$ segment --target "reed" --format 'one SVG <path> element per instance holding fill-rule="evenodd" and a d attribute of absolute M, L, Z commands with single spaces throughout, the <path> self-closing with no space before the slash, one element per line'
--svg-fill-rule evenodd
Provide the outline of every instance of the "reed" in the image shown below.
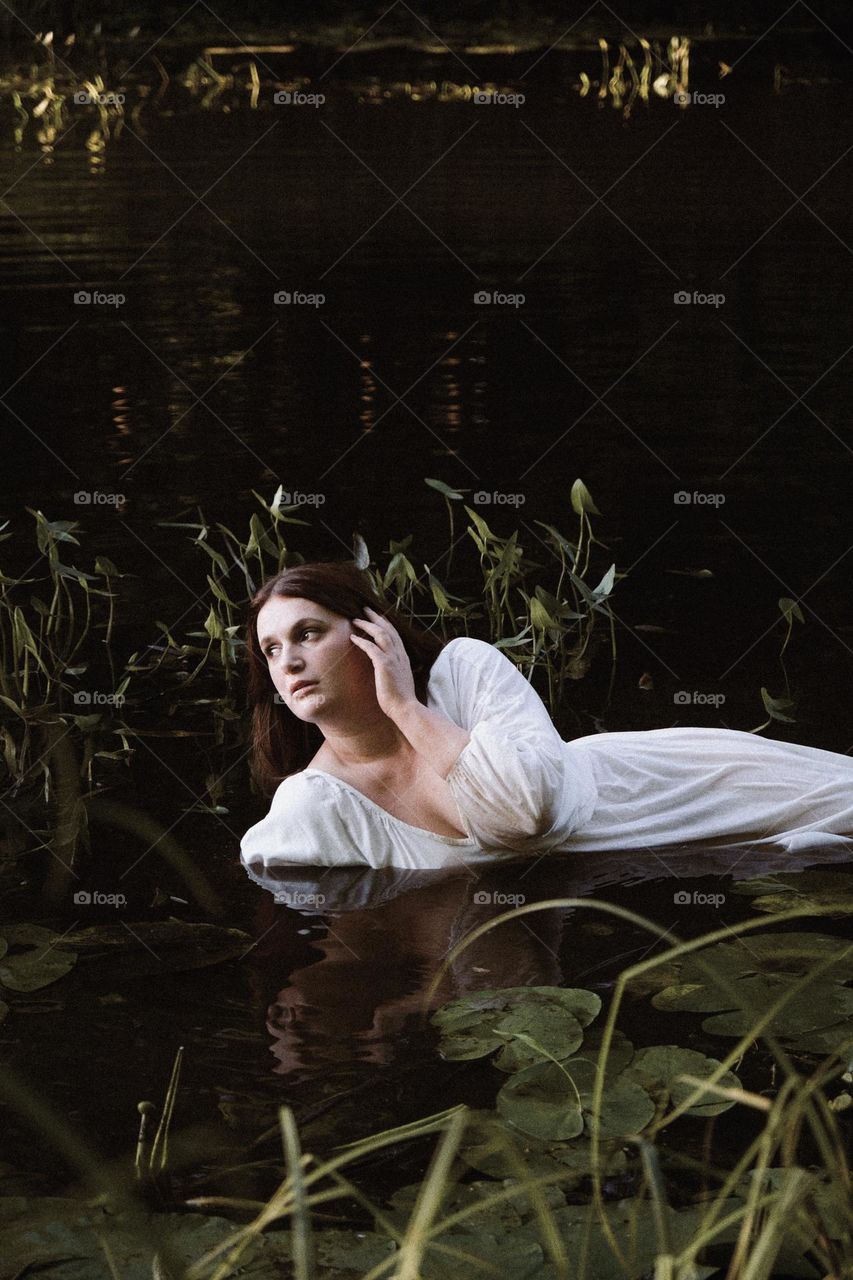
<path fill-rule="evenodd" d="M 727 1280 L 765 1280 L 780 1274 L 849 1277 L 853 1269 L 851 1176 L 846 1138 L 827 1091 L 845 1070 L 848 1051 L 838 1051 L 802 1071 L 767 1030 L 778 1010 L 819 977 L 817 970 L 790 986 L 774 1008 L 763 1011 L 710 1075 L 685 1078 L 686 1094 L 659 1107 L 652 1122 L 605 1144 L 599 1131 L 617 1022 L 632 982 L 713 948 L 721 939 L 747 939 L 772 922 L 754 919 L 687 941 L 677 940 L 619 974 L 596 1057 L 595 1092 L 587 1110 L 593 1151 L 588 1177 L 559 1166 L 543 1172 L 525 1154 L 524 1133 L 494 1116 L 459 1105 L 317 1155 L 304 1151 L 293 1112 L 286 1105 L 278 1109 L 284 1176 L 266 1201 L 211 1195 L 164 1206 L 182 1209 L 182 1217 L 144 1211 L 139 1198 L 151 1178 L 165 1194 L 173 1161 L 192 1168 L 192 1145 L 183 1134 L 167 1143 L 179 1086 L 179 1050 L 153 1148 L 147 1140 L 118 1164 L 105 1165 L 91 1140 L 80 1138 L 26 1087 L 8 1076 L 0 1090 L 40 1136 L 56 1146 L 83 1177 L 89 1193 L 123 1214 L 123 1234 L 103 1230 L 103 1257 L 121 1274 L 125 1256 L 146 1257 L 156 1274 L 167 1257 L 178 1280 L 225 1280 L 246 1270 L 263 1277 L 290 1273 L 301 1280 L 345 1274 L 368 1280 L 414 1280 L 453 1274 L 558 1277 L 562 1280 L 691 1280 L 716 1273 Z M 707 1145 L 701 1161 L 664 1140 L 670 1126 L 713 1098 L 761 1123 L 729 1158 Z M 359 1184 L 378 1156 L 411 1143 L 435 1143 L 421 1181 L 383 1203 Z M 483 933 L 543 909 L 589 910 L 640 927 L 662 942 L 667 932 L 643 916 L 602 901 L 566 898 L 516 908 L 470 932 L 443 960 L 432 987 L 435 992 L 445 970 Z M 724 1073 L 758 1040 L 775 1066 L 774 1083 L 760 1092 L 718 1084 Z M 502 1156 L 512 1176 L 473 1179 L 470 1165 L 460 1157 L 473 1138 Z M 633 1195 L 613 1187 L 608 1161 L 620 1144 L 633 1168 Z M 219 1223 L 219 1242 L 188 1255 L 184 1233 L 213 1220 Z M 325 1225 L 329 1205 L 345 1209 L 337 1221 L 352 1221 L 354 1204 L 363 1224 L 350 1230 Z M 737 1002 L 730 980 L 708 961 L 708 977 Z M 808 913 L 796 910 L 775 918 L 774 925 L 793 923 Z M 507 1031 L 505 1039 L 536 1047 L 535 1038 Z M 368 1246 L 374 1256 L 361 1267 L 352 1258 Z"/>

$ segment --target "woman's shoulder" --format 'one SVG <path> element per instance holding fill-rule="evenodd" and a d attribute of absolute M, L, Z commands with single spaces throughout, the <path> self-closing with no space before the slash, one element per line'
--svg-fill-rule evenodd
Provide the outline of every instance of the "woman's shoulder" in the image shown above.
<path fill-rule="evenodd" d="M 450 665 L 471 664 L 480 665 L 494 661 L 496 656 L 501 657 L 501 651 L 493 644 L 470 636 L 457 636 L 446 643 L 436 658 L 433 665 L 444 660 Z"/>
<path fill-rule="evenodd" d="M 325 788 L 325 776 L 321 773 L 313 770 L 309 765 L 305 768 L 289 775 L 279 782 L 271 800 L 271 811 L 285 808 L 294 816 L 303 808 L 308 812 L 312 812 Z"/>

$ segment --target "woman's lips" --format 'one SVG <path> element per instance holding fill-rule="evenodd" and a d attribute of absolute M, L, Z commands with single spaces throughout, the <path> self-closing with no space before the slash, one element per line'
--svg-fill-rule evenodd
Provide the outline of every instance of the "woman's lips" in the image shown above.
<path fill-rule="evenodd" d="M 301 686 L 295 690 L 293 696 L 295 697 L 307 691 L 309 691 L 315 688 L 317 683 L 316 680 Z"/>

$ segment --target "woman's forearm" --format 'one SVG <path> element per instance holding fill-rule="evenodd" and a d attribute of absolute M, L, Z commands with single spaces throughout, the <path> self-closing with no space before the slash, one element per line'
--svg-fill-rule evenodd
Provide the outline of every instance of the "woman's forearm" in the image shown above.
<path fill-rule="evenodd" d="M 470 740 L 470 734 L 439 712 L 427 707 L 417 700 L 409 701 L 394 719 L 398 727 L 415 751 L 437 773 L 443 778 L 447 777 L 464 747 Z"/>

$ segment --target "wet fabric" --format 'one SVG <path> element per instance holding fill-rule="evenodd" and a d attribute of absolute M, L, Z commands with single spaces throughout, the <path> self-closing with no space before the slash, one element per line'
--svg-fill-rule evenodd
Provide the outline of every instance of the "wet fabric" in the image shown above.
<path fill-rule="evenodd" d="M 472 735 L 446 778 L 467 836 L 459 838 L 434 834 L 396 818 L 341 779 L 316 768 L 305 769 L 280 783 L 266 817 L 248 830 L 241 844 L 241 858 L 250 872 L 276 865 L 358 865 L 422 869 L 560 851 L 596 851 L 661 847 L 695 842 L 777 847 L 782 851 L 853 844 L 853 758 L 816 748 L 777 742 L 738 730 L 682 726 L 652 730 L 602 733 L 563 742 L 541 698 L 513 663 L 496 647 L 471 637 L 450 640 L 435 660 L 428 681 L 427 703 Z"/>

